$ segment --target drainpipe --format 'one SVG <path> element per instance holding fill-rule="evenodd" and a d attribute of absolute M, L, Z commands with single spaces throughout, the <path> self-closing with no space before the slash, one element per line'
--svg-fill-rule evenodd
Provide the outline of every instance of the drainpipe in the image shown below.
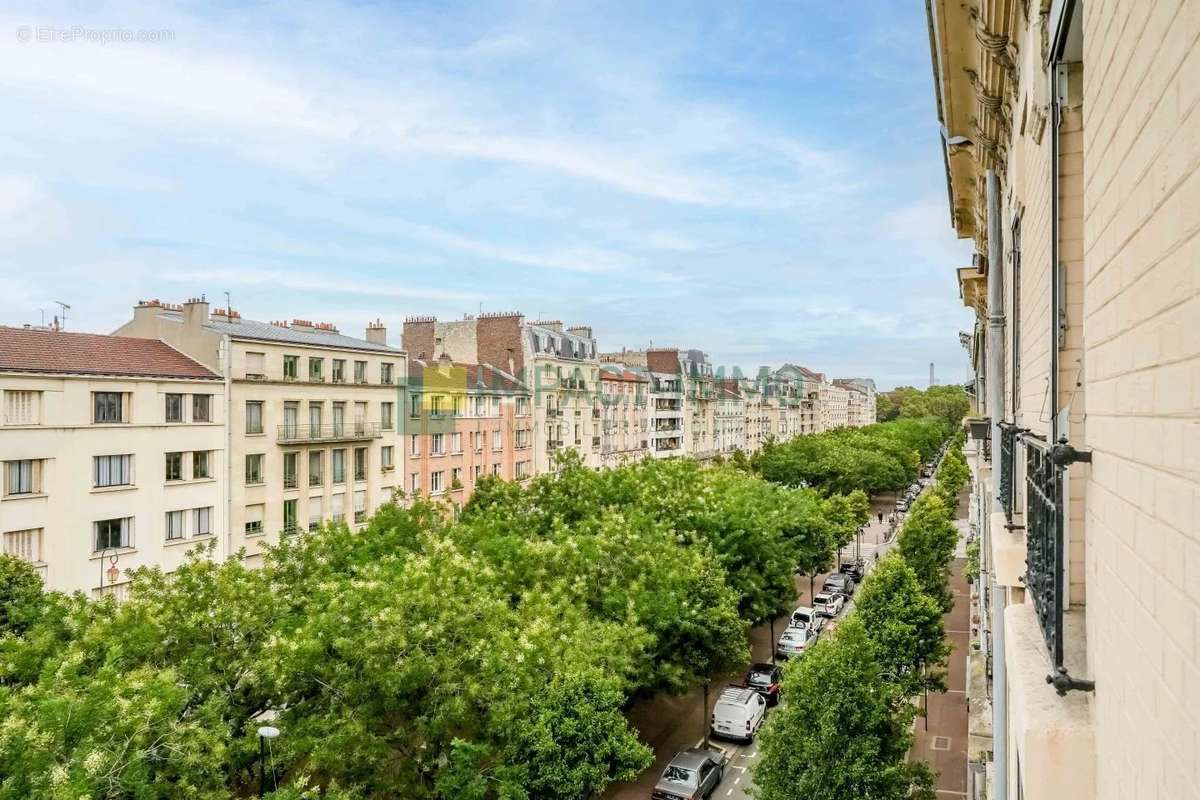
<path fill-rule="evenodd" d="M 988 291 L 987 402 L 992 424 L 991 437 L 993 459 L 999 459 L 1001 452 L 1001 436 L 999 424 L 1004 416 L 1003 343 L 1005 322 L 1003 303 L 1003 250 L 999 179 L 993 169 L 986 172 L 987 225 L 988 229 L 988 261 L 987 284 Z M 1007 793 L 1007 702 L 1005 657 L 1004 612 L 1006 589 L 992 582 L 993 683 L 993 713 L 994 797 L 1007 800 Z M 1001 503 L 1000 482 L 994 479 L 991 508 L 999 508 Z"/>
<path fill-rule="evenodd" d="M 233 555 L 232 508 L 233 462 L 232 439 L 232 373 L 231 340 L 227 333 L 222 338 L 219 348 L 219 361 L 224 380 L 225 410 L 224 422 L 225 442 L 225 451 L 224 456 L 226 475 L 224 483 L 224 507 L 225 549 L 223 560 L 228 559 Z"/>

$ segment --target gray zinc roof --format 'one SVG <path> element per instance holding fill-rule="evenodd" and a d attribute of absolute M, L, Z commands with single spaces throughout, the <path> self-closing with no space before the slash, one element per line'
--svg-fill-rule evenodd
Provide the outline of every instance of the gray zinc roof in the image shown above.
<path fill-rule="evenodd" d="M 402 350 L 362 339 L 328 331 L 308 331 L 274 325 L 269 323 L 240 318 L 235 322 L 218 319 L 210 319 L 204 326 L 216 332 L 236 338 L 309 345 L 321 347 L 333 347 L 400 354 Z M 176 321 L 182 321 L 182 315 L 178 312 L 169 311 L 162 313 L 162 317 Z"/>

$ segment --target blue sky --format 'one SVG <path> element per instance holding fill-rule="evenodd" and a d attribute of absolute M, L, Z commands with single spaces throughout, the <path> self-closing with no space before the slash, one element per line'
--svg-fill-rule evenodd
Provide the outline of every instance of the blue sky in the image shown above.
<path fill-rule="evenodd" d="M 36 323 L 68 301 L 71 328 L 108 332 L 127 319 L 137 298 L 231 297 L 247 318 L 329 321 L 354 334 L 378 316 L 397 340 L 404 315 L 509 310 L 594 327 L 602 349 L 664 345 L 704 348 L 717 364 L 747 367 L 793 361 L 833 374 L 873 376 L 882 387 L 925 381 L 930 360 L 944 381 L 964 379 L 967 365 L 956 334 L 971 323 L 957 298 L 953 268 L 968 261 L 971 248 L 950 230 L 935 115 L 923 5 L 918 2 L 533 2 L 47 5 L 35 14 L 0 11 L 0 103 L 0 324 Z M 170 31 L 160 42 L 39 41 L 38 27 Z M 31 28 L 34 41 L 17 41 L 20 26 Z"/>

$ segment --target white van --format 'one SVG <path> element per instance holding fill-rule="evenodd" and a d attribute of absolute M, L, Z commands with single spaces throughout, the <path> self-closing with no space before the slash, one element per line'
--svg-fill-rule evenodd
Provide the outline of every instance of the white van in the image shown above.
<path fill-rule="evenodd" d="M 750 688 L 729 686 L 721 691 L 712 714 L 711 732 L 713 736 L 751 742 L 765 719 L 766 702 L 758 692 Z"/>

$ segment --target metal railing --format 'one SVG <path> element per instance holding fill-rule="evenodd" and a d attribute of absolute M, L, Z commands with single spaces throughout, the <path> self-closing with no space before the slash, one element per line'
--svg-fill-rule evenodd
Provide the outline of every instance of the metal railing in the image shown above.
<path fill-rule="evenodd" d="M 1000 460 L 999 489 L 1002 508 L 1008 522 L 1012 522 L 1015 492 L 1016 448 L 1018 437 L 1022 430 L 1012 423 L 1002 422 L 999 424 L 1001 435 L 1001 456 Z"/>
<path fill-rule="evenodd" d="M 1063 557 L 1064 553 L 1063 530 L 1063 470 L 1051 461 L 1049 447 L 1043 442 L 1031 439 L 1026 442 L 1026 496 L 1027 566 L 1026 585 L 1033 598 L 1035 609 L 1047 647 L 1053 658 L 1056 669 L 1063 664 L 1062 624 L 1063 620 Z"/>
<path fill-rule="evenodd" d="M 305 443 L 360 440 L 367 440 L 381 437 L 381 428 L 379 423 L 352 422 L 348 423 L 316 426 L 312 425 L 279 425 L 277 431 L 277 442 L 281 444 L 288 443 Z"/>

